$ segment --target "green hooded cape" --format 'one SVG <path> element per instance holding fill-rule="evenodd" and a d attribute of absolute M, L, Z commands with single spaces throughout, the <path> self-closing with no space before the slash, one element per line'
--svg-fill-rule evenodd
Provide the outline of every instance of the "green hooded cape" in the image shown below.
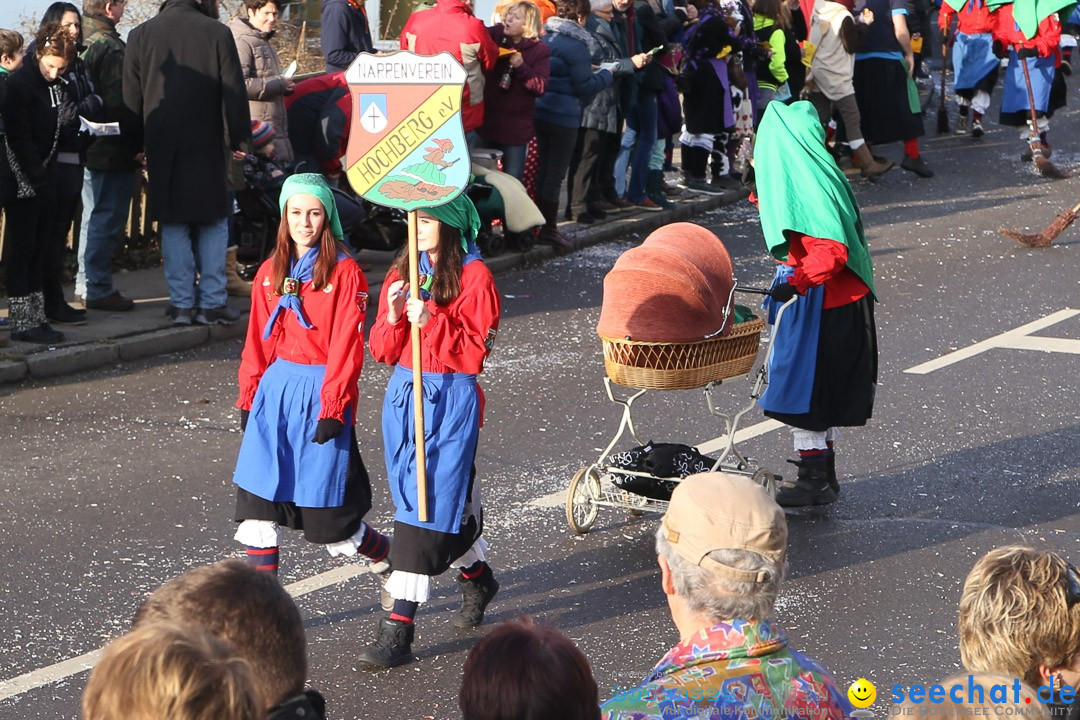
<path fill-rule="evenodd" d="M 297 194 L 309 194 L 314 196 L 322 203 L 330 225 L 330 230 L 339 241 L 344 242 L 344 235 L 340 221 L 335 199 L 332 191 L 321 174 L 313 173 L 293 174 L 285 180 L 279 195 L 279 210 L 284 215 L 288 199 Z"/>
<path fill-rule="evenodd" d="M 789 250 L 789 231 L 839 242 L 848 247 L 847 266 L 874 292 L 872 262 L 864 236 L 858 205 L 848 182 L 825 147 L 823 129 L 813 105 L 805 100 L 789 105 L 776 102 L 768 104 L 757 133 L 753 156 L 761 225 L 768 249 L 775 258 L 786 262 Z"/>

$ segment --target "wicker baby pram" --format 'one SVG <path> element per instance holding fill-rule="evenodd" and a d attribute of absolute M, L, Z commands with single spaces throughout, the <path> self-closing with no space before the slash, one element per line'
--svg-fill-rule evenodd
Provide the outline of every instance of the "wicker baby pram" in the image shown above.
<path fill-rule="evenodd" d="M 779 477 L 762 468 L 741 453 L 735 445 L 734 436 L 742 417 L 756 407 L 756 403 L 767 383 L 767 359 L 754 378 L 750 402 L 732 416 L 719 411 L 714 404 L 714 389 L 724 382 L 750 374 L 757 357 L 765 321 L 752 315 L 736 323 L 735 292 L 767 293 L 763 290 L 741 287 L 727 269 L 729 279 L 720 293 L 697 293 L 703 313 L 713 309 L 715 333 L 680 343 L 615 337 L 604 333 L 604 314 L 599 328 L 606 374 L 603 385 L 610 401 L 622 407 L 622 417 L 616 434 L 593 464 L 580 469 L 572 478 L 566 497 L 566 518 L 572 530 L 581 534 L 591 530 L 601 507 L 621 508 L 635 514 L 666 511 L 671 488 L 693 470 L 671 468 L 672 475 L 657 475 L 627 464 L 622 458 L 640 458 L 654 443 L 643 441 L 634 426 L 633 407 L 635 401 L 650 390 L 683 390 L 703 388 L 709 413 L 722 419 L 727 431 L 723 447 L 708 469 L 751 476 L 774 496 Z M 628 453 L 611 454 L 627 431 L 639 446 Z M 612 382 L 634 390 L 628 397 L 616 397 Z M 650 325 L 640 323 L 641 311 L 622 315 L 635 320 L 634 331 Z M 609 283 L 605 278 L 605 303 L 608 299 Z M 701 463 L 679 467 L 701 469 Z M 690 226 L 700 236 L 704 228 Z M 714 275 L 725 272 L 722 262 Z M 696 449 L 687 447 L 687 455 L 696 454 Z M 639 307 L 650 307 L 647 298 Z M 671 312 L 661 306 L 658 312 Z"/>

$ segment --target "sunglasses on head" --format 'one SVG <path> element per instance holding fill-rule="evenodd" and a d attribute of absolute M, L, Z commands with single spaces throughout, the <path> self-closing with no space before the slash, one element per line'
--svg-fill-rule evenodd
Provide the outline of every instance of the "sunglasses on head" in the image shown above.
<path fill-rule="evenodd" d="M 1080 602 L 1080 572 L 1072 564 L 1068 564 L 1065 579 L 1065 597 L 1068 609 Z"/>

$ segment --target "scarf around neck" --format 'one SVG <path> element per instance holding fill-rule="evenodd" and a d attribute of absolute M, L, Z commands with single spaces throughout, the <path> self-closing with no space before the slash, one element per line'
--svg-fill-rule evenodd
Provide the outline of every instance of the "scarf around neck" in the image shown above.
<path fill-rule="evenodd" d="M 282 289 L 283 293 L 267 322 L 264 328 L 263 339 L 268 340 L 276 322 L 283 312 L 292 311 L 302 327 L 310 330 L 314 327 L 304 315 L 299 295 L 302 285 L 313 280 L 313 272 L 319 253 L 317 248 L 311 248 L 304 255 L 293 261 L 290 268 L 289 275 L 285 278 Z M 338 251 L 338 263 L 345 258 L 345 254 Z"/>

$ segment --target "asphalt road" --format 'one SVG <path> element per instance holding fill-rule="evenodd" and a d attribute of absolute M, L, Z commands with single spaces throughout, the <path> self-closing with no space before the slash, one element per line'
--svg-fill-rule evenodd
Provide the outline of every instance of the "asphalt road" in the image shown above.
<path fill-rule="evenodd" d="M 796 647 L 824 662 L 843 687 L 863 675 L 879 686 L 934 682 L 959 669 L 954 619 L 962 580 L 977 556 L 998 545 L 1019 542 L 1080 558 L 1080 389 L 1077 354 L 994 347 L 921 375 L 904 371 L 1068 308 L 1080 309 L 1080 224 L 1048 250 L 1027 250 L 993 232 L 1000 225 L 1039 229 L 1080 196 L 1080 178 L 1051 183 L 1019 163 L 1016 133 L 993 126 L 981 143 L 958 137 L 930 138 L 923 146 L 937 177 L 923 181 L 897 169 L 876 185 L 855 181 L 876 269 L 881 370 L 875 417 L 866 428 L 846 430 L 837 445 L 842 497 L 834 507 L 789 516 L 791 573 L 775 613 Z M 321 578 L 326 585 L 297 598 L 307 624 L 312 685 L 325 692 L 334 718 L 456 718 L 460 673 L 466 652 L 492 623 L 527 613 L 564 630 L 589 656 L 604 698 L 613 686 L 636 683 L 677 639 L 661 591 L 650 540 L 657 518 L 603 509 L 592 532 L 579 537 L 568 530 L 561 499 L 573 472 L 594 460 L 614 432 L 620 415 L 604 394 L 600 344 L 595 332 L 604 274 L 622 252 L 640 239 L 631 237 L 497 278 L 505 298 L 503 327 L 484 379 L 489 409 L 478 458 L 495 569 L 503 588 L 480 631 L 457 631 L 448 622 L 457 605 L 456 583 L 444 576 L 418 618 L 417 663 L 394 671 L 366 672 L 354 659 L 372 637 L 379 615 L 374 582 L 346 563 L 290 535 L 282 550 L 282 582 Z M 125 631 L 136 606 L 159 583 L 191 567 L 238 554 L 233 532 L 231 472 L 240 440 L 234 404 L 238 341 L 85 375 L 0 390 L 0 523 L 4 579 L 0 589 L 0 718 L 76 718 L 87 672 L 74 672 L 89 654 Z M 722 434 L 699 391 L 654 392 L 639 403 L 640 433 L 658 441 L 702 443 Z M 724 239 L 744 283 L 764 284 L 772 272 L 753 209 L 744 204 L 699 218 Z M 387 529 L 391 515 L 378 434 L 378 413 L 388 369 L 369 362 L 363 373 L 358 435 L 377 492 L 372 522 Z M 781 429 L 742 442 L 742 450 L 778 472 L 792 454 L 789 435 Z M 1076 170 L 1080 164 L 1076 111 L 1055 118 L 1053 161 Z M 1057 348 L 1077 350 L 1080 313 L 1033 333 L 1070 340 Z M 721 386 L 717 402 L 732 410 L 747 401 L 746 381 Z M 41 677 L 56 680 L 19 693 L 15 685 Z M 755 409 L 744 425 L 764 420 Z"/>

